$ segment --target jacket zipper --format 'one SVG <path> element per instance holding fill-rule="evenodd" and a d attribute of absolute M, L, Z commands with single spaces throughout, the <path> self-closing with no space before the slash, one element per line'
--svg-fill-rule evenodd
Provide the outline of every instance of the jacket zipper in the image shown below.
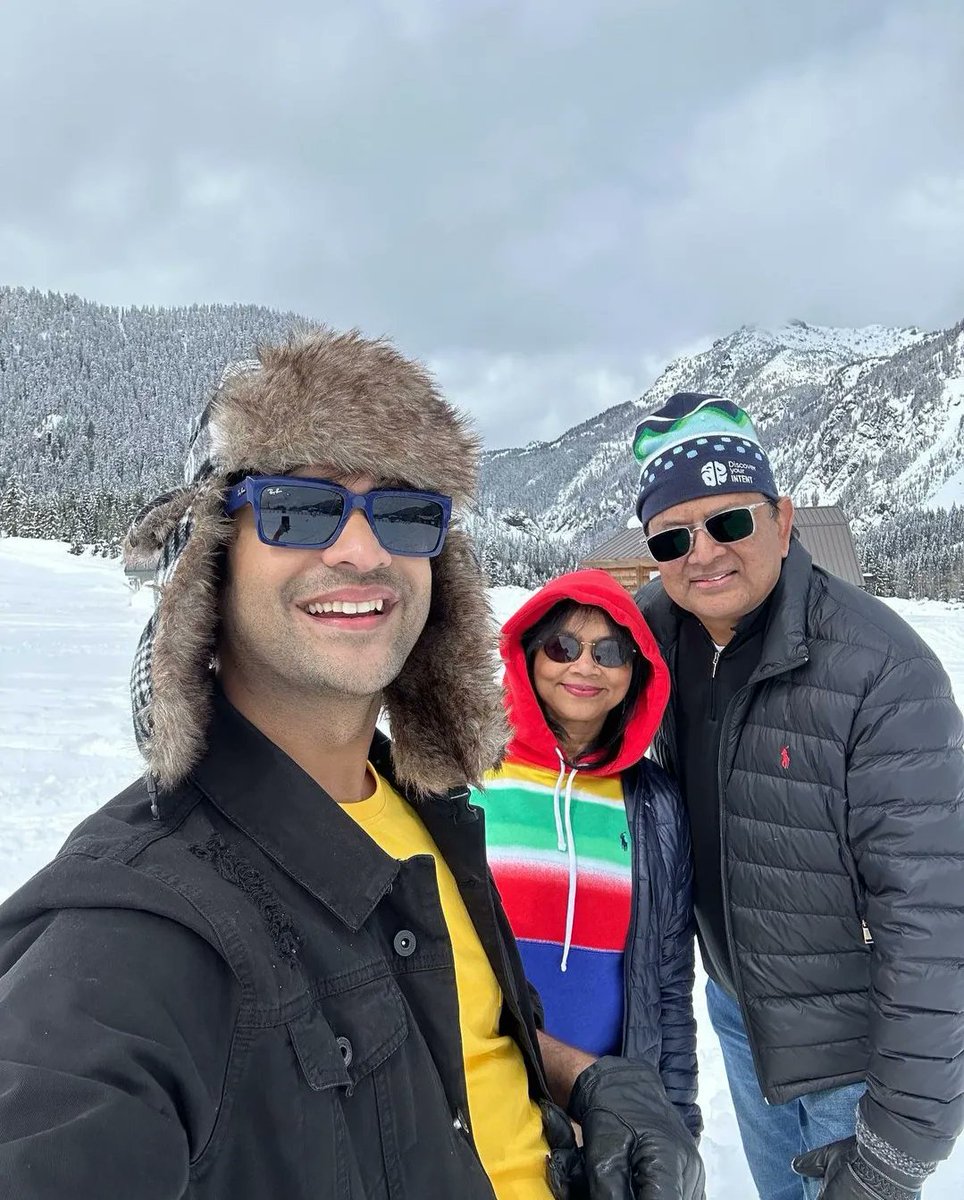
<path fill-rule="evenodd" d="M 730 720 L 737 702 L 748 689 L 806 663 L 810 657 L 807 655 L 791 665 L 777 668 L 750 680 L 732 698 L 725 711 L 721 731 L 717 770 L 718 778 L 717 782 L 720 806 L 721 856 L 721 886 L 723 902 L 723 913 L 728 952 L 741 1014 L 746 1013 L 747 1009 L 730 917 L 726 854 L 726 811 L 723 775 L 723 762 Z M 754 1066 L 766 1105 L 772 1104 L 764 1089 L 760 1055 L 749 1021 L 744 1018 L 744 1026 Z"/>
<path fill-rule="evenodd" d="M 710 719 L 715 721 L 717 716 L 717 692 L 716 675 L 722 652 L 722 650 L 714 647 L 714 655 L 711 670 L 710 703 Z"/>
<path fill-rule="evenodd" d="M 671 689 L 670 695 L 663 718 L 654 738 L 654 749 L 657 760 L 674 778 L 678 779 L 679 771 L 675 753 L 676 737 L 676 726 L 675 689 Z M 666 662 L 674 679 L 677 666 L 677 642 L 673 642 L 666 656 Z"/>
<path fill-rule="evenodd" d="M 625 1057 L 627 1050 L 628 1028 L 631 994 L 631 974 L 633 955 L 635 949 L 639 899 L 639 858 L 644 840 L 641 834 L 642 812 L 646 799 L 640 795 L 635 805 L 631 830 L 632 844 L 631 916 L 627 944 L 627 951 L 624 958 L 624 1008 L 621 1052 Z M 637 777 L 643 782 L 643 775 L 640 770 Z"/>

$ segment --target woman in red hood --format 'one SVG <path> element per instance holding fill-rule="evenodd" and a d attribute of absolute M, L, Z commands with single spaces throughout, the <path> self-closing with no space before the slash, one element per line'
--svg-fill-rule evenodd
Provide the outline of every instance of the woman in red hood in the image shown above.
<path fill-rule="evenodd" d="M 674 782 L 645 755 L 664 712 L 669 694 L 669 675 L 649 629 L 628 593 L 602 571 L 582 571 L 559 577 L 537 592 L 504 626 L 501 647 L 511 739 L 501 768 L 487 774 L 484 792 L 475 793 L 472 801 L 485 810 L 488 858 L 531 983 L 541 993 L 547 1034 L 596 1056 L 619 1055 L 646 1062 L 659 1071 L 669 1097 L 695 1136 L 702 1126 L 696 1099 L 695 1023 L 692 1006 L 694 960 L 689 831 Z"/>

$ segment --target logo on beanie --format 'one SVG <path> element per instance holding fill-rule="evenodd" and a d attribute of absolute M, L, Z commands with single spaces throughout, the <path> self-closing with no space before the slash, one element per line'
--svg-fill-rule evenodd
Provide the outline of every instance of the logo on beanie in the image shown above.
<path fill-rule="evenodd" d="M 718 486 L 726 482 L 728 477 L 726 466 L 722 463 L 717 461 L 710 461 L 704 465 L 701 471 L 701 477 L 703 481 L 707 486 L 712 487 Z"/>

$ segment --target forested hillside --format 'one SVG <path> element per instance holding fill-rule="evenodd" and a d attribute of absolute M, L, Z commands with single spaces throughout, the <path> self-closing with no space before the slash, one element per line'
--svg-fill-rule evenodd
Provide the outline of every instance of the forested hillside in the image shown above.
<path fill-rule="evenodd" d="M 551 442 L 486 453 L 478 508 L 468 521 L 492 581 L 531 586 L 568 567 L 631 519 L 639 474 L 629 449 L 637 420 L 678 390 L 715 392 L 735 397 L 750 410 L 773 461 L 777 479 L 798 503 L 841 503 L 851 519 L 866 570 L 876 572 L 881 589 L 898 595 L 964 599 L 964 324 L 929 334 L 916 329 L 826 329 L 795 322 L 773 331 L 748 326 L 717 340 L 707 351 L 675 360 L 645 394 L 595 415 Z M 179 482 L 189 425 L 227 362 L 250 356 L 257 341 L 281 336 L 302 321 L 298 316 L 250 306 L 218 305 L 163 309 L 106 307 L 71 296 L 0 287 L 0 534 L 57 538 L 110 553 L 143 500 Z"/>

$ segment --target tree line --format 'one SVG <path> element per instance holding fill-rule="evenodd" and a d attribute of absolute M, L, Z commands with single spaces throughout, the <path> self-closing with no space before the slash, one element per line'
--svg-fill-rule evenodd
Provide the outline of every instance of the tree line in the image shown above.
<path fill-rule="evenodd" d="M 148 498 L 179 484 L 189 427 L 226 363 L 251 356 L 258 341 L 280 339 L 301 320 L 294 314 L 241 305 L 197 305 L 165 309 L 108 307 L 70 296 L 0 286 L 0 535 L 62 539 L 75 550 L 115 554 L 131 520 Z M 748 335 L 741 330 L 692 360 L 689 374 L 676 382 L 694 390 L 750 390 L 754 411 L 770 417 L 767 435 L 782 474 L 800 482 L 801 499 L 818 500 L 813 481 L 801 477 L 816 452 L 829 479 L 844 466 L 853 470 L 837 498 L 851 517 L 864 570 L 874 574 L 880 594 L 964 600 L 964 519 L 959 508 L 931 512 L 921 508 L 924 483 L 905 484 L 898 498 L 870 500 L 866 464 L 854 455 L 854 442 L 868 437 L 868 422 L 892 432 L 890 400 L 907 405 L 918 443 L 937 433 L 932 414 L 941 411 L 944 381 L 956 373 L 960 326 L 890 358 L 861 367 L 862 403 L 848 391 L 814 445 L 812 431 L 842 378 L 779 391 L 782 407 L 767 392 L 753 393 L 775 348 L 763 342 L 760 361 L 748 359 L 735 380 L 722 369 Z M 492 582 L 534 588 L 558 572 L 569 570 L 625 523 L 634 503 L 638 474 L 628 443 L 641 408 L 630 400 L 595 416 L 550 443 L 485 454 L 478 508 L 465 521 Z M 897 481 L 921 446 L 888 435 L 872 473 L 875 480 Z M 929 478 L 943 478 L 960 458 L 959 442 L 935 440 L 928 452 Z"/>

